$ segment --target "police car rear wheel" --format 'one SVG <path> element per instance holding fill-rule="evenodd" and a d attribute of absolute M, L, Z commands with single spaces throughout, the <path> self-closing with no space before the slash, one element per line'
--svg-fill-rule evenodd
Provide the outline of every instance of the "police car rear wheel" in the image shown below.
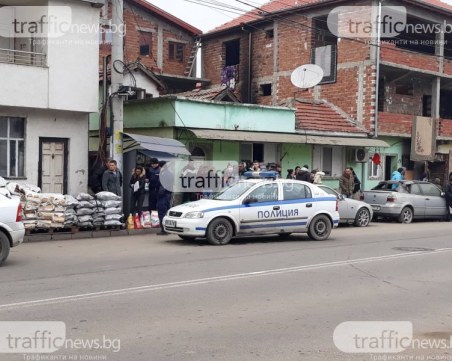
<path fill-rule="evenodd" d="M 210 244 L 215 245 L 224 245 L 230 242 L 233 235 L 233 228 L 231 224 L 227 219 L 223 218 L 215 218 L 209 225 L 206 234 L 207 239 Z"/>
<path fill-rule="evenodd" d="M 315 240 L 326 240 L 329 236 L 331 232 L 332 225 L 330 220 L 327 216 L 323 215 L 318 215 L 310 222 L 308 233 L 309 237 Z"/>

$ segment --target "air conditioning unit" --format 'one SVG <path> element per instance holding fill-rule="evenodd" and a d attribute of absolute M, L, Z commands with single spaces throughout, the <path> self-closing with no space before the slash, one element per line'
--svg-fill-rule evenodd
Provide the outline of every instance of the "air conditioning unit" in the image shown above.
<path fill-rule="evenodd" d="M 367 162 L 369 159 L 368 152 L 366 149 L 362 148 L 356 148 L 358 149 L 354 149 L 354 158 L 355 162 Z"/>

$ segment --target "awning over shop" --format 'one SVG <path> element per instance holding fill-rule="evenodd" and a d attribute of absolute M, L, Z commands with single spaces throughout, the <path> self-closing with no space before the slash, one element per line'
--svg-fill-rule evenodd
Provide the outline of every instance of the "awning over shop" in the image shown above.
<path fill-rule="evenodd" d="M 254 131 L 256 132 L 248 131 L 216 130 L 212 129 L 198 129 L 190 128 L 189 130 L 199 138 L 206 139 L 237 141 L 247 141 L 258 142 L 281 143 L 306 144 L 349 146 L 372 147 L 390 147 L 390 145 L 383 140 L 367 138 L 349 137 L 331 137 L 282 133 L 273 133 Z"/>
<path fill-rule="evenodd" d="M 123 151 L 128 152 L 134 150 L 141 150 L 145 149 L 156 152 L 172 154 L 179 155 L 185 155 L 189 156 L 190 152 L 186 148 L 184 144 L 174 139 L 140 135 L 127 133 L 122 133 L 124 134 L 123 143 Z"/>

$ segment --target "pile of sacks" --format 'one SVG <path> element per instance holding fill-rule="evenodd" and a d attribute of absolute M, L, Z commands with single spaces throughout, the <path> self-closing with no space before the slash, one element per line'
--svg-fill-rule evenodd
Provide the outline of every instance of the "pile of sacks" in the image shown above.
<path fill-rule="evenodd" d="M 20 197 L 23 213 L 23 222 L 26 229 L 68 228 L 74 226 L 90 228 L 98 226 L 124 226 L 124 218 L 122 212 L 122 201 L 121 197 L 109 192 L 100 192 L 94 197 L 86 193 L 80 193 L 75 198 L 70 195 L 40 193 L 40 188 L 32 185 L 13 183 L 8 183 L 5 181 L 1 185 L 5 195 L 15 197 Z"/>
<path fill-rule="evenodd" d="M 76 215 L 78 219 L 77 225 L 80 227 L 113 226 L 120 226 L 124 225 L 123 221 L 122 204 L 122 198 L 110 192 L 98 192 L 95 197 L 85 193 L 80 193 L 77 197 Z"/>
<path fill-rule="evenodd" d="M 96 200 L 100 203 L 100 207 L 103 211 L 105 219 L 103 225 L 108 226 L 124 226 L 124 217 L 122 211 L 122 201 L 121 197 L 114 194 L 115 193 L 107 192 L 103 191 L 96 194 Z"/>

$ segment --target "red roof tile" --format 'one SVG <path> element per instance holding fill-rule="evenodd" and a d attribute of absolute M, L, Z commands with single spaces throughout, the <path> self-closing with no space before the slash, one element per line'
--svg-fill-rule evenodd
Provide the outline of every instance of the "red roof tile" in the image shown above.
<path fill-rule="evenodd" d="M 325 102 L 317 103 L 302 101 L 295 101 L 293 104 L 296 110 L 296 129 L 312 131 L 338 132 L 355 133 L 365 133 L 367 132 L 342 114 L 331 105 Z"/>
<path fill-rule="evenodd" d="M 235 27 L 245 23 L 247 23 L 262 19 L 269 13 L 273 13 L 294 8 L 302 8 L 310 5 L 330 2 L 332 0 L 272 0 L 269 2 L 264 4 L 258 9 L 254 9 L 228 22 L 213 29 L 208 33 L 213 33 Z M 406 0 L 411 2 L 434 7 L 451 12 L 452 12 L 452 6 L 439 0 Z"/>

